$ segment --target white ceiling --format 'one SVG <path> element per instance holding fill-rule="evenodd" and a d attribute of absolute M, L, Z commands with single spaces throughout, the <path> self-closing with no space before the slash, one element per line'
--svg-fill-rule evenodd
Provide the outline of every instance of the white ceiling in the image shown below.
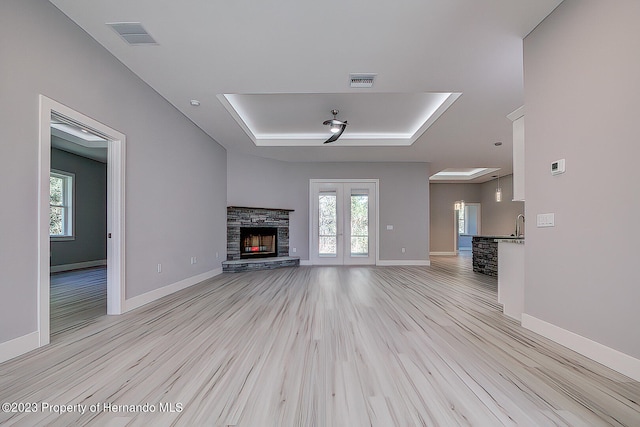
<path fill-rule="evenodd" d="M 108 141 L 102 137 L 89 130 L 77 125 L 62 119 L 52 117 L 50 129 L 51 131 L 51 146 L 58 149 L 103 163 L 107 163 L 108 159 Z"/>
<path fill-rule="evenodd" d="M 321 146 L 331 134 L 328 126 L 322 124 L 327 119 L 333 119 L 331 105 L 340 106 L 338 119 L 348 121 L 348 126 L 340 138 L 339 146 L 404 146 L 413 144 L 457 98 L 460 94 L 442 93 L 361 93 L 301 94 L 227 94 L 217 97 L 257 146 Z"/>
<path fill-rule="evenodd" d="M 288 161 L 431 161 L 433 173 L 445 168 L 499 167 L 501 176 L 511 172 L 511 123 L 506 116 L 523 104 L 523 76 L 522 39 L 558 5 L 562 0 L 403 0 L 394 3 L 368 0 L 308 2 L 289 0 L 246 1 L 186 0 L 159 4 L 152 0 L 94 0 L 90 3 L 73 0 L 49 0 L 214 139 L 229 150 Z M 440 92 L 462 94 L 409 146 L 361 146 L 349 146 L 350 134 L 412 133 L 421 95 Z M 156 41 L 158 45 L 130 46 L 106 24 L 114 22 L 140 22 Z M 329 119 L 331 108 L 340 110 L 338 118 L 350 122 L 342 138 L 333 144 L 322 145 L 323 120 Z M 255 124 L 258 133 L 316 135 L 315 143 L 291 137 L 270 138 L 290 141 L 280 146 L 261 146 L 250 130 Z M 373 89 L 349 88 L 349 73 L 377 73 Z M 249 126 L 227 109 L 222 94 L 240 95 Z M 200 106 L 191 106 L 191 99 L 200 100 Z"/>

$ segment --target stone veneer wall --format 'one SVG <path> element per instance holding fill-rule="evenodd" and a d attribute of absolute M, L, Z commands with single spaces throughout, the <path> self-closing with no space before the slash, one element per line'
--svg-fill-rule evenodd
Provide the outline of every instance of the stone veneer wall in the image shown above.
<path fill-rule="evenodd" d="M 289 256 L 289 213 L 293 210 L 283 209 L 276 209 L 245 207 L 227 207 L 227 260 L 240 260 L 240 227 L 276 227 L 278 231 L 277 238 L 277 257 L 285 257 Z"/>
<path fill-rule="evenodd" d="M 498 243 L 494 241 L 496 237 L 474 236 L 472 240 L 473 262 L 473 271 L 495 277 L 498 277 Z"/>

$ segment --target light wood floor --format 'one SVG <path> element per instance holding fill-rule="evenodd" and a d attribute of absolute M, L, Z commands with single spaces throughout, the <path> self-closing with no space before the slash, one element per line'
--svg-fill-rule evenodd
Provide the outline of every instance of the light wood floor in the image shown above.
<path fill-rule="evenodd" d="M 52 339 L 57 339 L 57 334 L 83 327 L 100 317 L 106 315 L 106 299 L 107 295 L 106 288 L 107 282 L 106 267 L 96 267 L 88 269 L 70 271 L 52 274 L 50 280 L 50 327 Z"/>
<path fill-rule="evenodd" d="M 103 316 L 81 328 L 65 331 L 49 346 L 0 365 L 0 402 L 28 402 L 77 405 L 82 404 L 152 405 L 156 412 L 107 412 L 12 414 L 0 413 L 0 425 L 49 425 L 320 426 L 501 426 L 560 426 L 640 425 L 640 384 L 521 328 L 517 323 L 503 316 L 497 303 L 495 279 L 471 272 L 469 258 L 432 257 L 432 267 L 305 267 L 236 274 L 225 274 L 118 317 Z M 161 412 L 160 404 L 173 404 L 173 412 Z"/>

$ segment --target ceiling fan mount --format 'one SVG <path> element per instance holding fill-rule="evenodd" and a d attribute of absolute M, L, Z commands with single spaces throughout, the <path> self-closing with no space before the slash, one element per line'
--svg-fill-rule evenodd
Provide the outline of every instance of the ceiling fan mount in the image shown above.
<path fill-rule="evenodd" d="M 337 140 L 341 136 L 345 129 L 348 124 L 346 120 L 342 121 L 337 119 L 337 115 L 340 111 L 336 109 L 332 109 L 330 113 L 334 116 L 333 119 L 325 120 L 323 123 L 323 125 L 331 126 L 330 129 L 333 134 L 330 138 L 325 141 L 324 144 L 331 143 Z"/>

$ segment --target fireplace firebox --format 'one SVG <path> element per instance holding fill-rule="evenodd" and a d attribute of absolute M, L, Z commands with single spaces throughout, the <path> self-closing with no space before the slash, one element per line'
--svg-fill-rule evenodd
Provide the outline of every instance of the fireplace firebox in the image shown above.
<path fill-rule="evenodd" d="M 278 229 L 275 227 L 240 227 L 240 255 L 241 259 L 248 259 L 274 257 L 278 256 L 277 243 Z"/>

